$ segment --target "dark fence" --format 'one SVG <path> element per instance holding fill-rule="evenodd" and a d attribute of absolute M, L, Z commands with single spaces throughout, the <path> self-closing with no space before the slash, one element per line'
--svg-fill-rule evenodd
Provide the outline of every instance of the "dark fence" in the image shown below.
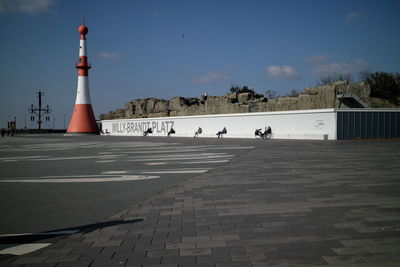
<path fill-rule="evenodd" d="M 360 139 L 385 139 L 400 138 L 400 110 L 396 110 L 381 110 L 377 111 L 367 110 L 356 110 L 352 111 L 346 110 L 345 111 L 337 110 L 337 140 Z"/>
<path fill-rule="evenodd" d="M 14 133 L 19 134 L 38 134 L 55 133 L 66 133 L 66 130 L 64 129 L 40 129 L 42 130 L 34 129 L 18 129 L 14 131 L 16 132 Z"/>

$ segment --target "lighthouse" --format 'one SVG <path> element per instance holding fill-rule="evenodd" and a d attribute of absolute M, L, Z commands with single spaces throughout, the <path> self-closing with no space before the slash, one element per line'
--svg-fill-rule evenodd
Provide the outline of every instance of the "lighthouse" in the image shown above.
<path fill-rule="evenodd" d="M 88 32 L 88 28 L 83 21 L 82 25 L 77 29 L 80 34 L 80 38 L 79 61 L 75 64 L 78 71 L 78 79 L 76 100 L 71 120 L 68 127 L 67 131 L 67 135 L 84 134 L 98 134 L 99 132 L 93 111 L 90 98 L 88 75 L 89 70 L 92 66 L 88 63 L 87 54 L 86 35 Z"/>

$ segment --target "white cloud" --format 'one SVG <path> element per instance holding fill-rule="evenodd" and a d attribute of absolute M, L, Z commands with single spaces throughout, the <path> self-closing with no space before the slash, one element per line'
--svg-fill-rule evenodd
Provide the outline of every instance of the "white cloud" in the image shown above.
<path fill-rule="evenodd" d="M 348 22 L 349 22 L 360 19 L 364 16 L 361 13 L 357 12 L 349 12 L 351 13 L 348 13 L 344 16 L 344 20 Z"/>
<path fill-rule="evenodd" d="M 369 66 L 366 60 L 361 58 L 360 59 L 352 60 L 354 61 L 349 63 L 347 62 L 333 62 L 329 64 L 321 64 L 314 67 L 312 71 L 316 76 L 322 77 L 330 75 L 334 73 L 346 73 L 355 74 L 359 72 L 369 68 Z"/>
<path fill-rule="evenodd" d="M 307 57 L 306 56 L 305 61 L 313 63 L 320 63 L 325 62 L 329 60 L 329 57 L 325 56 L 309 56 L 311 57 Z"/>
<path fill-rule="evenodd" d="M 48 11 L 53 4 L 55 4 L 56 0 L 0 0 L 0 13 L 17 13 L 36 14 L 42 12 Z"/>
<path fill-rule="evenodd" d="M 116 60 L 120 58 L 120 55 L 118 53 L 114 52 L 103 52 L 99 53 L 99 56 L 104 59 L 112 60 Z"/>
<path fill-rule="evenodd" d="M 202 84 L 210 84 L 216 81 L 221 80 L 225 80 L 229 79 L 229 76 L 224 74 L 220 74 L 212 72 L 213 73 L 209 73 L 201 77 L 193 79 L 194 84 L 195 83 Z"/>
<path fill-rule="evenodd" d="M 267 73 L 269 78 L 273 79 L 288 80 L 296 79 L 300 78 L 300 76 L 296 70 L 293 67 L 285 65 L 286 66 L 270 66 L 266 68 Z"/>

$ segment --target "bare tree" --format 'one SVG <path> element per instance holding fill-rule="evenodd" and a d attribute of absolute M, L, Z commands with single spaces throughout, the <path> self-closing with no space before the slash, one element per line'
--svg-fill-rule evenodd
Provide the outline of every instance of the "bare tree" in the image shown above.
<path fill-rule="evenodd" d="M 370 81 L 372 74 L 372 73 L 370 69 L 366 69 L 364 70 L 363 70 L 358 73 L 358 77 L 359 81 L 363 82 L 367 82 Z"/>
<path fill-rule="evenodd" d="M 272 99 L 277 98 L 279 97 L 278 93 L 274 90 L 269 90 L 267 91 L 266 92 L 266 96 L 268 99 Z"/>
<path fill-rule="evenodd" d="M 329 84 L 336 82 L 342 81 L 346 81 L 347 83 L 351 83 L 352 81 L 352 75 L 349 73 L 345 73 L 335 72 L 331 74 L 320 78 L 321 79 L 317 81 L 317 86 L 321 86 Z"/>
<path fill-rule="evenodd" d="M 235 85 L 231 85 L 230 90 L 229 88 L 229 93 L 233 94 L 242 93 L 255 93 L 255 91 L 248 86 L 241 86 Z"/>
<path fill-rule="evenodd" d="M 300 93 L 297 89 L 292 89 L 288 95 L 286 96 L 293 97 L 297 97 L 301 94 Z"/>

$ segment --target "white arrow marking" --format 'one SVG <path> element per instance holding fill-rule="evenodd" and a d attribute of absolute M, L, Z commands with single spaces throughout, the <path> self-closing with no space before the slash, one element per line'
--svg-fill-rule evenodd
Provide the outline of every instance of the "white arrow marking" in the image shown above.
<path fill-rule="evenodd" d="M 24 255 L 25 254 L 35 251 L 48 246 L 52 244 L 50 243 L 33 243 L 29 244 L 24 244 L 15 246 L 1 250 L 0 249 L 0 254 Z"/>

